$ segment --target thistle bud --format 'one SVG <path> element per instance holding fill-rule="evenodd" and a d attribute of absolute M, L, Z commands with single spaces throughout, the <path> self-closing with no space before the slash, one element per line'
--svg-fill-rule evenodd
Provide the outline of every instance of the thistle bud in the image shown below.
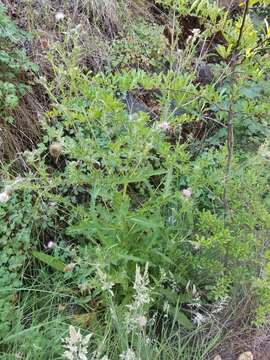
<path fill-rule="evenodd" d="M 54 143 L 49 146 L 49 151 L 50 155 L 56 160 L 57 163 L 59 157 L 63 152 L 63 146 L 58 142 Z"/>

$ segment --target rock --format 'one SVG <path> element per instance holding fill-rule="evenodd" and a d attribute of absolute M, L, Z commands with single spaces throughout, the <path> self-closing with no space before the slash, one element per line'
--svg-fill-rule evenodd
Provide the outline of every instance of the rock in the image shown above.
<path fill-rule="evenodd" d="M 202 62 L 202 63 L 198 65 L 197 77 L 197 81 L 201 84 L 203 85 L 210 84 L 213 80 L 214 76 L 212 71 L 210 67 L 207 63 Z"/>
<path fill-rule="evenodd" d="M 232 11 L 239 7 L 242 1 L 240 0 L 218 0 L 217 3 L 218 6 L 226 9 L 227 10 Z"/>
<path fill-rule="evenodd" d="M 155 119 L 157 117 L 151 109 L 147 106 L 146 106 L 144 102 L 138 99 L 129 92 L 127 92 L 127 93 L 124 100 L 128 113 L 132 115 L 137 113 L 142 112 L 149 114 L 149 115 L 151 119 Z"/>
<path fill-rule="evenodd" d="M 220 355 L 216 355 L 213 359 L 214 360 L 222 360 L 222 357 Z"/>
<path fill-rule="evenodd" d="M 248 351 L 249 352 L 245 352 L 241 354 L 238 358 L 238 360 L 253 360 L 254 358 L 252 352 Z"/>

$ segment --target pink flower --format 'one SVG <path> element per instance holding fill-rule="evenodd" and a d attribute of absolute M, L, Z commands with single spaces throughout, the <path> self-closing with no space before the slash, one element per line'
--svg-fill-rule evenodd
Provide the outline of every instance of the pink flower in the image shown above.
<path fill-rule="evenodd" d="M 182 195 L 186 198 L 190 198 L 192 195 L 192 190 L 190 187 L 182 190 Z"/>
<path fill-rule="evenodd" d="M 157 128 L 164 131 L 167 131 L 171 129 L 171 127 L 169 123 L 165 121 L 166 122 L 163 122 L 157 125 Z"/>
<path fill-rule="evenodd" d="M 147 322 L 147 318 L 144 316 L 139 316 L 137 319 L 137 321 L 140 327 L 142 328 L 146 326 Z"/>

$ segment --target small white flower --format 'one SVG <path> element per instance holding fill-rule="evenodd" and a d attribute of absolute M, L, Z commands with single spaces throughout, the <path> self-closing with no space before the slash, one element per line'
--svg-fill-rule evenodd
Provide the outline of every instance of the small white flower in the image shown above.
<path fill-rule="evenodd" d="M 23 358 L 23 354 L 21 353 L 16 353 L 15 356 L 16 359 L 22 359 Z"/>
<path fill-rule="evenodd" d="M 138 325 L 141 327 L 139 328 L 144 328 L 146 326 L 147 322 L 147 318 L 144 316 L 139 316 L 137 319 Z"/>
<path fill-rule="evenodd" d="M 200 33 L 200 29 L 198 28 L 194 28 L 192 31 L 193 35 L 196 37 L 198 37 Z"/>
<path fill-rule="evenodd" d="M 192 195 L 192 190 L 190 187 L 182 190 L 182 195 L 186 198 L 190 198 Z"/>
<path fill-rule="evenodd" d="M 65 18 L 65 14 L 61 11 L 57 12 L 55 15 L 55 19 L 56 21 L 60 21 L 64 19 Z"/>
<path fill-rule="evenodd" d="M 10 194 L 8 192 L 4 191 L 5 192 L 0 193 L 0 203 L 6 203 L 8 202 L 10 198 Z"/>
<path fill-rule="evenodd" d="M 55 247 L 56 245 L 56 243 L 52 241 L 49 241 L 46 246 L 47 249 L 51 249 Z"/>
<path fill-rule="evenodd" d="M 198 326 L 199 326 L 207 321 L 207 317 L 206 317 L 200 313 L 198 311 L 193 319 L 193 323 L 197 325 Z"/>

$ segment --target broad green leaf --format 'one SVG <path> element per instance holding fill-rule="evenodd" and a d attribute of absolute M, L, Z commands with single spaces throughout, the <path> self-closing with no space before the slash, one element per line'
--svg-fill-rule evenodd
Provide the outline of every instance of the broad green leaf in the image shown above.
<path fill-rule="evenodd" d="M 185 314 L 181 311 L 175 308 L 176 309 L 170 309 L 169 312 L 174 318 L 178 323 L 178 324 L 182 326 L 186 329 L 189 330 L 191 330 L 195 327 Z"/>
<path fill-rule="evenodd" d="M 53 256 L 43 253 L 44 252 L 33 251 L 32 254 L 33 256 L 42 262 L 48 265 L 54 269 L 58 271 L 64 272 L 64 269 L 66 265 L 65 263 Z"/>

